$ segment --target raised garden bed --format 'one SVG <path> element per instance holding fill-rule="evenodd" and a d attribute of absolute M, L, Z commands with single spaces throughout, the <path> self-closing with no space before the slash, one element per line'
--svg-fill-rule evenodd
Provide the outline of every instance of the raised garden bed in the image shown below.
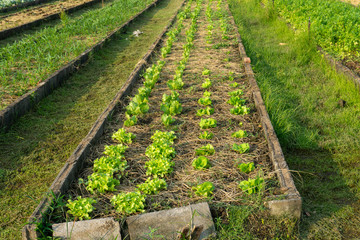
<path fill-rule="evenodd" d="M 15 100 L 9 105 L 4 109 L 0 111 L 0 129 L 8 129 L 16 119 L 22 116 L 35 106 L 35 105 L 45 97 L 52 93 L 52 91 L 60 86 L 71 74 L 75 72 L 88 61 L 92 54 L 100 50 L 105 43 L 113 38 L 118 34 L 124 32 L 131 23 L 142 16 L 145 12 L 154 7 L 156 7 L 156 5 L 160 0 L 154 0 L 151 4 L 131 18 L 126 22 L 112 31 L 94 45 L 83 52 L 77 57 L 55 72 L 45 80 L 40 82 L 37 86 L 25 94 Z"/>
<path fill-rule="evenodd" d="M 247 204 L 246 199 L 251 195 L 259 195 L 274 216 L 286 214 L 300 218 L 301 208 L 301 200 L 283 156 L 282 151 L 266 111 L 250 65 L 250 60 L 246 55 L 232 18 L 229 14 L 227 3 L 222 1 L 199 0 L 188 2 L 173 29 L 171 29 L 161 49 L 152 53 L 152 63 L 137 83 L 139 66 L 109 108 L 99 119 L 91 131 L 71 157 L 51 188 L 55 195 L 63 194 L 69 205 L 70 211 L 53 213 L 50 221 L 54 223 L 75 219 L 115 217 L 117 219 L 142 212 L 152 212 L 207 201 L 210 206 Z M 88 212 L 76 213 L 80 197 L 88 199 L 94 209 Z M 31 217 L 40 222 L 42 212 L 47 212 L 50 199 L 45 199 Z M 28 225 L 24 231 L 24 238 L 28 239 L 34 236 L 35 225 Z M 104 126 L 106 118 L 111 115 L 111 120 Z"/>

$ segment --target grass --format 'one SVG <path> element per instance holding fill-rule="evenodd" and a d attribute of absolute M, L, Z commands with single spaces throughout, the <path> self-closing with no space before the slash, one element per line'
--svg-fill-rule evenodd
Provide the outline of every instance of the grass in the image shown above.
<path fill-rule="evenodd" d="M 20 119 L 14 124 L 9 132 L 0 134 L 0 196 L 2 200 L 0 206 L 0 239 L 19 239 L 21 229 L 58 173 L 64 163 L 87 133 L 96 119 L 112 99 L 116 93 L 120 89 L 137 62 L 142 57 L 181 3 L 173 0 L 164 0 L 153 9 L 147 13 L 138 21 L 132 25 L 126 34 L 119 35 L 117 39 L 112 41 L 98 53 L 93 56 L 93 60 L 77 74 L 72 76 L 64 85 L 39 103 L 35 109 Z M 144 33 L 137 38 L 132 36 L 132 32 L 139 29 Z"/>
<path fill-rule="evenodd" d="M 310 38 L 307 33 L 295 33 L 281 20 L 277 16 L 276 12 L 270 7 L 262 8 L 257 0 L 229 0 L 230 6 L 244 43 L 248 55 L 252 60 L 252 65 L 271 119 L 285 153 L 290 169 L 294 170 L 294 176 L 299 191 L 303 199 L 303 215 L 300 225 L 300 234 L 293 233 L 294 238 L 298 237 L 306 239 L 350 239 L 360 235 L 359 202 L 360 176 L 359 165 L 360 153 L 358 149 L 360 138 L 360 120 L 359 116 L 360 96 L 358 89 L 352 82 L 334 71 L 317 51 L 315 41 Z M 338 102 L 346 101 L 344 106 Z"/>
<path fill-rule="evenodd" d="M 0 80 L 1 78 L 0 94 L 1 100 L 0 105 L 0 109 L 4 108 L 12 102 L 16 97 L 21 96 L 27 92 L 54 72 L 77 56 L 85 50 L 93 45 L 142 9 L 148 4 L 152 2 L 152 0 L 141 1 L 137 0 L 131 0 L 127 1 L 115 1 L 103 8 L 91 10 L 78 17 L 70 18 L 66 14 L 62 16 L 61 23 L 53 27 L 43 29 L 32 35 L 25 36 L 20 40 L 5 46 L 0 49 L 0 63 L 2 67 L 0 70 Z"/>

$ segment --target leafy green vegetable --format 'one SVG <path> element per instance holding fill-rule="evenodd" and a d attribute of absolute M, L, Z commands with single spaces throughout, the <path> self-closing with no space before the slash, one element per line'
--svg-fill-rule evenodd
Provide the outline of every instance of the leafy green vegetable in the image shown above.
<path fill-rule="evenodd" d="M 127 193 L 121 193 L 112 197 L 110 201 L 113 206 L 115 207 L 116 211 L 117 212 L 122 214 L 129 215 L 138 212 L 144 212 L 144 208 L 145 196 L 139 192 L 129 192 Z"/>
<path fill-rule="evenodd" d="M 133 115 L 135 116 L 131 116 L 127 114 L 126 115 L 127 120 L 125 121 L 124 122 L 124 126 L 127 127 L 134 126 L 137 122 L 138 121 L 137 116 Z"/>
<path fill-rule="evenodd" d="M 240 153 L 244 153 L 249 151 L 250 149 L 250 147 L 248 143 L 236 144 L 234 143 L 232 147 L 232 150 L 236 151 Z"/>
<path fill-rule="evenodd" d="M 147 195 L 160 193 L 159 192 L 159 191 L 167 188 L 167 185 L 164 179 L 156 178 L 158 177 L 151 178 L 149 177 L 144 183 L 137 185 L 138 189 L 143 193 Z"/>
<path fill-rule="evenodd" d="M 173 170 L 174 163 L 168 159 L 164 158 L 163 159 L 157 158 L 159 159 L 152 159 L 148 161 L 145 163 L 146 175 L 157 176 L 163 177 L 166 175 L 170 174 Z"/>
<path fill-rule="evenodd" d="M 255 169 L 254 164 L 253 162 L 248 162 L 250 163 L 243 163 L 238 165 L 239 170 L 244 173 L 248 174 L 249 173 Z"/>
<path fill-rule="evenodd" d="M 165 114 L 173 116 L 181 113 L 182 109 L 181 103 L 177 101 L 172 101 L 168 103 L 163 103 L 160 108 Z"/>
<path fill-rule="evenodd" d="M 156 131 L 151 138 L 153 142 L 146 150 L 145 155 L 151 159 L 145 163 L 145 167 L 147 170 L 146 174 L 154 176 L 161 176 L 162 177 L 172 172 L 173 162 L 170 160 L 176 155 L 175 149 L 171 146 L 176 138 L 173 132 L 166 132 Z"/>
<path fill-rule="evenodd" d="M 199 157 L 194 159 L 192 163 L 192 165 L 195 169 L 200 170 L 207 169 L 211 167 L 210 163 L 209 162 L 208 158 L 207 158 L 203 156 L 199 156 Z"/>
<path fill-rule="evenodd" d="M 226 102 L 230 104 L 230 105 L 237 106 L 241 106 L 245 104 L 246 102 L 247 101 L 237 96 L 231 96 L 229 100 Z"/>
<path fill-rule="evenodd" d="M 234 83 L 229 84 L 229 86 L 235 88 L 239 86 L 240 85 L 236 82 L 232 82 Z"/>
<path fill-rule="evenodd" d="M 212 105 L 212 101 L 211 101 L 210 97 L 202 97 L 204 98 L 200 98 L 198 101 L 199 104 L 205 106 L 207 106 Z"/>
<path fill-rule="evenodd" d="M 214 108 L 212 108 L 208 106 L 209 107 L 204 108 L 206 109 L 201 109 L 197 110 L 197 116 L 201 116 L 200 117 L 204 115 L 212 115 L 214 112 Z"/>
<path fill-rule="evenodd" d="M 236 115 L 245 115 L 250 113 L 250 108 L 249 108 L 246 106 L 237 106 L 237 107 L 230 109 L 230 113 Z"/>
<path fill-rule="evenodd" d="M 212 83 L 210 79 L 208 78 L 206 78 L 201 87 L 205 89 L 210 88 L 212 85 Z"/>
<path fill-rule="evenodd" d="M 79 197 L 78 195 L 77 200 L 71 201 L 73 200 L 68 200 L 68 202 L 66 205 L 69 209 L 67 212 L 72 215 L 76 217 L 80 220 L 88 219 L 92 219 L 91 218 L 89 215 L 95 208 L 91 205 L 96 203 L 98 202 L 94 199 L 90 198 L 82 198 L 80 195 Z"/>
<path fill-rule="evenodd" d="M 235 138 L 243 138 L 248 136 L 247 132 L 243 130 L 239 130 L 239 131 L 232 133 L 232 134 L 231 136 Z"/>
<path fill-rule="evenodd" d="M 207 145 L 201 147 L 197 149 L 196 150 L 196 155 L 204 156 L 213 155 L 215 153 L 215 149 L 214 148 L 211 144 L 207 144 Z"/>
<path fill-rule="evenodd" d="M 210 97 L 211 96 L 211 92 L 205 91 L 203 94 L 204 97 Z"/>
<path fill-rule="evenodd" d="M 116 132 L 112 135 L 112 137 L 115 141 L 116 140 L 121 143 L 126 143 L 131 144 L 133 139 L 135 139 L 136 136 L 132 133 L 126 133 L 126 130 L 123 128 L 121 128 Z"/>
<path fill-rule="evenodd" d="M 208 69 L 206 69 L 202 71 L 202 75 L 209 75 L 210 74 L 210 70 Z"/>
<path fill-rule="evenodd" d="M 139 103 L 132 100 L 126 108 L 126 113 L 131 116 L 132 115 L 140 115 L 148 112 L 149 110 L 149 106 L 147 101 Z M 135 95 L 138 96 L 140 95 Z"/>
<path fill-rule="evenodd" d="M 123 157 L 125 152 L 128 147 L 128 146 L 121 144 L 117 144 L 119 145 L 106 145 L 105 147 L 104 154 L 110 157 L 115 157 L 119 158 Z"/>
<path fill-rule="evenodd" d="M 215 189 L 213 184 L 210 182 L 204 182 L 204 183 L 199 185 L 195 187 L 193 187 L 193 191 L 194 190 L 196 195 L 206 197 L 210 197 L 213 193 L 214 189 Z"/>
<path fill-rule="evenodd" d="M 240 89 L 238 89 L 234 91 L 228 93 L 230 97 L 231 96 L 236 96 L 241 97 L 243 95 L 243 91 Z"/>
<path fill-rule="evenodd" d="M 206 131 L 205 131 L 199 135 L 199 138 L 202 139 L 212 139 L 214 135 L 213 133 Z"/>
<path fill-rule="evenodd" d="M 172 116 L 165 113 L 164 113 L 161 118 L 162 122 L 163 122 L 164 126 L 170 126 L 175 120 Z"/>
<path fill-rule="evenodd" d="M 125 170 L 127 166 L 127 162 L 125 159 L 121 159 L 124 157 L 112 157 L 106 156 L 108 157 L 103 157 L 99 158 L 94 161 L 94 166 L 93 168 L 94 172 L 101 173 L 103 173 L 111 175 L 116 172 L 121 172 L 122 174 Z"/>
<path fill-rule="evenodd" d="M 107 191 L 115 191 L 115 186 L 119 185 L 120 181 L 116 179 L 114 179 L 112 175 L 107 173 L 100 173 L 94 172 L 93 174 L 88 177 L 88 182 L 86 183 L 87 187 L 86 188 L 89 192 L 93 194 L 96 191 L 100 193 L 104 193 Z"/>
<path fill-rule="evenodd" d="M 217 122 L 216 120 L 211 118 L 207 119 L 203 119 L 201 118 L 199 125 L 201 129 L 213 128 L 217 126 Z"/>
<path fill-rule="evenodd" d="M 167 85 L 171 90 L 181 90 L 183 88 L 184 84 L 181 77 L 177 77 L 172 80 L 168 80 Z"/>
<path fill-rule="evenodd" d="M 260 191 L 264 188 L 264 179 L 260 177 L 255 178 L 257 179 L 253 179 L 249 178 L 248 181 L 241 181 L 238 186 L 240 189 L 250 195 L 251 194 L 256 193 Z"/>

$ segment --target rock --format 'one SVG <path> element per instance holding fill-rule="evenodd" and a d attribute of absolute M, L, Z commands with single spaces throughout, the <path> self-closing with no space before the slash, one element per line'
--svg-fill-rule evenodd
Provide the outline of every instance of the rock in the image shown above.
<path fill-rule="evenodd" d="M 187 236 L 191 236 L 193 240 L 204 239 L 215 233 L 215 228 L 209 207 L 207 203 L 200 203 L 198 204 L 191 205 L 184 207 L 143 214 L 130 217 L 126 221 L 128 225 L 130 240 L 148 239 L 164 239 L 171 240 L 180 239 L 178 234 L 182 233 Z"/>
<path fill-rule="evenodd" d="M 59 238 L 65 240 L 65 239 L 82 240 L 96 240 L 100 239 L 105 240 L 109 239 L 114 240 L 121 240 L 120 228 L 120 224 L 112 218 L 101 218 L 103 219 L 83 220 L 85 221 L 69 222 L 52 225 L 53 231 L 53 237 Z"/>

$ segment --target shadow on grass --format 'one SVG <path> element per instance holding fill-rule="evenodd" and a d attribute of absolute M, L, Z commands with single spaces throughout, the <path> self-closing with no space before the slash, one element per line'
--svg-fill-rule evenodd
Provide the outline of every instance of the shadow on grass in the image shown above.
<path fill-rule="evenodd" d="M 356 146 L 359 140 L 357 129 L 359 129 L 359 120 L 357 116 L 357 106 L 360 102 L 358 91 L 348 81 L 337 74 L 322 59 L 316 51 L 316 44 L 310 41 L 306 33 L 295 34 L 286 24 L 267 8 L 262 8 L 257 0 L 229 0 L 231 10 L 238 26 L 247 53 L 251 60 L 264 101 L 281 144 L 284 149 L 285 157 L 290 169 L 294 171 L 293 175 L 298 189 L 303 199 L 303 214 L 300 224 L 300 238 L 309 239 L 351 239 L 360 236 L 359 197 L 360 169 L 359 164 L 360 154 Z M 337 101 L 345 98 L 350 103 L 345 107 L 339 107 Z M 292 237 L 296 239 L 298 234 L 294 232 Z"/>

